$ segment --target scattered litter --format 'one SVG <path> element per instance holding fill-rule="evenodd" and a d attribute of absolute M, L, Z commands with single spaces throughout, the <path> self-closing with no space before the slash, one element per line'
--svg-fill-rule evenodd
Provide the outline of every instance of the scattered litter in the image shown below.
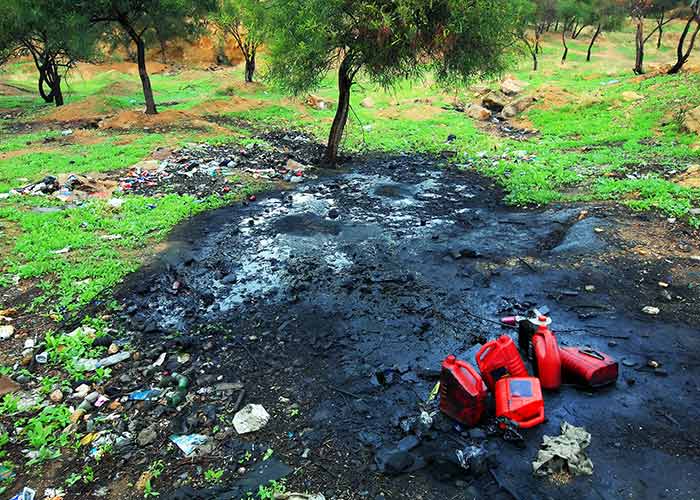
<path fill-rule="evenodd" d="M 0 328 L 0 340 L 6 340 L 12 337 L 14 333 L 14 326 L 10 325 L 1 325 Z"/>
<path fill-rule="evenodd" d="M 131 353 L 127 351 L 123 351 L 101 359 L 85 358 L 78 359 L 75 364 L 78 371 L 93 371 L 99 368 L 109 367 L 125 361 L 131 357 Z"/>
<path fill-rule="evenodd" d="M 42 364 L 46 364 L 48 361 L 48 353 L 47 351 L 43 351 L 35 356 L 35 359 L 37 363 Z"/>
<path fill-rule="evenodd" d="M 52 251 L 51 252 L 52 254 L 56 254 L 58 255 L 62 254 L 66 254 L 70 252 L 72 247 L 68 246 L 61 249 Z"/>
<path fill-rule="evenodd" d="M 487 467 L 487 461 L 486 463 L 487 453 L 484 448 L 475 446 L 466 446 L 465 448 L 456 450 L 457 459 L 461 467 L 473 474 L 478 475 L 486 471 Z"/>
<path fill-rule="evenodd" d="M 36 494 L 35 490 L 32 489 L 27 487 L 24 487 L 22 491 L 18 494 L 11 498 L 10 500 L 35 500 L 35 496 Z"/>
<path fill-rule="evenodd" d="M 191 455 L 201 446 L 207 443 L 209 439 L 208 436 L 197 434 L 192 434 L 188 435 L 171 435 L 169 439 L 187 456 Z"/>
<path fill-rule="evenodd" d="M 238 434 L 245 434 L 258 431 L 266 426 L 269 421 L 270 416 L 262 405 L 252 404 L 248 404 L 235 414 L 233 421 L 233 424 L 235 429 Z"/>
<path fill-rule="evenodd" d="M 0 484 L 6 482 L 11 482 L 15 477 L 15 473 L 9 468 L 3 465 L 0 465 Z"/>
<path fill-rule="evenodd" d="M 545 435 L 539 451 L 535 460 L 532 464 L 534 474 L 540 476 L 562 473 L 568 473 L 575 476 L 580 475 L 593 475 L 593 465 L 590 459 L 585 455 L 585 449 L 590 445 L 591 435 L 582 427 L 575 427 L 565 421 L 561 425 L 561 435 L 554 437 Z"/>
<path fill-rule="evenodd" d="M 642 310 L 642 312 L 648 315 L 657 315 L 660 313 L 660 309 L 658 307 L 650 306 L 645 306 Z"/>
<path fill-rule="evenodd" d="M 120 209 L 122 207 L 126 200 L 122 198 L 112 198 L 108 200 L 107 204 L 111 207 L 116 209 Z"/>

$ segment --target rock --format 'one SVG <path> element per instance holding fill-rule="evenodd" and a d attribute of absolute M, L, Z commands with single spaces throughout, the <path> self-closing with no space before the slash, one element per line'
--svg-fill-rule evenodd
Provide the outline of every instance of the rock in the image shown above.
<path fill-rule="evenodd" d="M 374 101 L 371 97 L 367 97 L 361 101 L 360 105 L 361 107 L 370 109 L 375 107 L 375 105 L 376 105 Z"/>
<path fill-rule="evenodd" d="M 663 299 L 669 302 L 673 302 L 673 298 L 668 290 L 664 289 L 662 290 L 661 290 L 660 294 Z"/>
<path fill-rule="evenodd" d="M 61 390 L 58 389 L 51 392 L 50 396 L 49 396 L 51 401 L 55 403 L 59 403 L 63 400 L 64 396 Z"/>
<path fill-rule="evenodd" d="M 8 377 L 2 375 L 0 378 L 0 397 L 4 396 L 4 395 L 16 392 L 21 387 L 17 383 Z"/>
<path fill-rule="evenodd" d="M 512 118 L 516 116 L 524 111 L 532 105 L 536 100 L 532 97 L 523 97 L 504 107 L 502 111 L 502 115 L 507 118 Z"/>
<path fill-rule="evenodd" d="M 700 135 L 700 106 L 689 110 L 685 114 L 682 121 L 682 127 L 685 131 L 693 133 Z"/>
<path fill-rule="evenodd" d="M 0 326 L 0 340 L 6 340 L 10 338 L 14 335 L 14 326 L 10 325 L 4 325 Z"/>
<path fill-rule="evenodd" d="M 657 315 L 660 313 L 660 309 L 658 307 L 650 306 L 645 306 L 642 310 L 642 312 L 648 315 Z"/>
<path fill-rule="evenodd" d="M 374 460 L 380 472 L 384 472 L 391 475 L 398 475 L 412 467 L 415 463 L 415 458 L 408 452 L 400 451 L 395 449 L 383 448 L 377 452 Z"/>
<path fill-rule="evenodd" d="M 111 345 L 110 343 L 108 350 L 108 354 L 112 355 L 113 354 L 117 354 L 115 353 L 119 352 L 119 347 L 117 344 L 113 343 Z"/>
<path fill-rule="evenodd" d="M 491 111 L 479 105 L 475 104 L 471 104 L 466 110 L 467 115 L 471 118 L 475 120 L 482 121 L 486 121 L 490 119 L 492 115 Z"/>
<path fill-rule="evenodd" d="M 233 423 L 235 430 L 240 434 L 245 434 L 258 431 L 266 426 L 269 421 L 270 416 L 262 405 L 254 404 L 248 404 L 234 415 Z"/>
<path fill-rule="evenodd" d="M 339 216 L 339 211 L 335 208 L 333 208 L 329 210 L 328 214 L 328 218 L 333 219 L 337 219 Z"/>
<path fill-rule="evenodd" d="M 511 78 L 507 78 L 501 82 L 500 89 L 503 94 L 510 96 L 512 96 L 522 92 L 523 88 L 527 86 L 527 84 L 523 82 Z"/>
<path fill-rule="evenodd" d="M 509 104 L 509 98 L 500 91 L 493 91 L 488 94 L 482 98 L 482 106 L 489 110 L 496 112 L 501 112 L 503 108 Z"/>
<path fill-rule="evenodd" d="M 155 425 L 152 425 L 145 428 L 138 434 L 137 439 L 138 444 L 143 447 L 151 444 L 157 440 L 158 435 L 156 431 Z"/>
<path fill-rule="evenodd" d="M 638 93 L 631 91 L 626 91 L 621 94 L 624 101 L 630 102 L 637 101 L 644 99 L 644 96 Z"/>
<path fill-rule="evenodd" d="M 411 435 L 405 437 L 399 441 L 397 447 L 399 451 L 406 452 L 410 451 L 418 446 L 419 446 L 420 442 L 419 438 L 415 436 Z"/>
<path fill-rule="evenodd" d="M 689 210 L 689 214 L 693 216 L 700 216 L 700 208 L 694 208 Z"/>
<path fill-rule="evenodd" d="M 73 397 L 81 399 L 84 399 L 90 392 L 90 388 L 89 386 L 85 384 L 80 384 L 75 390 L 73 394 Z"/>

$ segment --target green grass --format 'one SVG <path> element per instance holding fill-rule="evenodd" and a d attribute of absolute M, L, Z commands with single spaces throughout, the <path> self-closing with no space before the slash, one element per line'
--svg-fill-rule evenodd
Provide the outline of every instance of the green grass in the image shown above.
<path fill-rule="evenodd" d="M 10 204 L 0 204 L 0 218 L 15 224 L 20 231 L 9 256 L 5 258 L 3 279 L 6 285 L 15 277 L 37 280 L 44 293 L 34 303 L 36 310 L 62 314 L 73 312 L 96 299 L 120 281 L 126 274 L 137 269 L 142 260 L 144 249 L 163 239 L 174 225 L 188 217 L 231 202 L 263 188 L 260 184 L 251 183 L 227 196 L 212 196 L 202 201 L 190 196 L 169 195 L 158 198 L 135 196 L 126 197 L 124 205 L 119 209 L 112 208 L 103 200 L 91 200 L 80 206 L 56 212 L 35 212 L 33 208 L 58 204 L 47 200 L 29 198 Z M 102 237 L 119 234 L 120 239 L 111 240 Z M 65 249 L 71 249 L 65 253 L 56 253 Z"/>

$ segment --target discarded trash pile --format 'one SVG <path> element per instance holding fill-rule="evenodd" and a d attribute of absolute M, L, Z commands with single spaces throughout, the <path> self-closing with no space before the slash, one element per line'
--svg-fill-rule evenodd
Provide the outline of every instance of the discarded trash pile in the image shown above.
<path fill-rule="evenodd" d="M 233 146 L 213 146 L 203 144 L 176 151 L 168 159 L 158 163 L 155 169 L 134 169 L 120 179 L 120 186 L 123 192 L 145 195 L 164 193 L 191 194 L 201 198 L 214 193 L 225 194 L 231 190 L 236 175 L 246 174 L 258 179 L 296 183 L 312 178 L 310 165 L 318 162 L 321 150 L 315 139 L 308 135 L 276 132 L 267 134 L 261 137 L 267 144 L 255 142 L 243 147 Z"/>
<path fill-rule="evenodd" d="M 47 195 L 52 196 L 65 202 L 69 202 L 81 200 L 91 197 L 105 198 L 109 198 L 117 187 L 117 182 L 113 180 L 102 177 L 98 178 L 75 174 L 63 174 L 58 176 L 46 176 L 41 181 L 34 183 L 0 194 L 0 198 L 7 198 L 11 196 L 24 195 L 32 195 L 36 196 Z"/>
<path fill-rule="evenodd" d="M 457 360 L 452 354 L 443 361 L 440 383 L 440 410 L 466 427 L 475 427 L 485 416 L 489 391 L 495 395 L 495 423 L 504 431 L 507 439 L 523 439 L 518 431 L 539 425 L 545 421 L 545 407 L 542 389 L 556 391 L 562 386 L 562 380 L 591 389 L 615 383 L 618 376 L 618 363 L 609 356 L 591 349 L 574 347 L 559 347 L 556 336 L 549 328 L 552 319 L 533 309 L 527 317 L 518 316 L 502 318 L 502 324 L 518 328 L 518 345 L 523 355 L 531 361 L 535 376 L 530 376 L 516 344 L 509 336 L 504 335 L 483 345 L 475 356 L 478 372 L 468 362 Z M 570 467 L 566 463 L 571 457 L 563 453 L 557 453 L 552 440 L 545 439 L 545 447 L 552 456 L 548 458 L 539 457 L 534 471 L 543 475 L 541 467 L 554 456 L 565 463 L 559 465 L 556 472 L 592 474 L 592 465 L 589 460 L 585 467 L 572 463 Z M 565 435 L 574 427 L 562 423 L 562 431 Z M 590 441 L 590 435 L 586 434 L 585 447 Z"/>

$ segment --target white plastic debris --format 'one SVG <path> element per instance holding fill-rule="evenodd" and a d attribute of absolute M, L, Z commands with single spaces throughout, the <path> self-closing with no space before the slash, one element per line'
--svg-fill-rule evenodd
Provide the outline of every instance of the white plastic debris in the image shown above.
<path fill-rule="evenodd" d="M 187 456 L 191 455 L 201 446 L 207 443 L 209 438 L 207 436 L 198 434 L 192 434 L 188 435 L 171 435 L 169 439 Z"/>
<path fill-rule="evenodd" d="M 122 206 L 125 202 L 125 200 L 121 198 L 112 198 L 108 200 L 107 204 L 111 207 L 117 209 L 121 208 Z"/>
<path fill-rule="evenodd" d="M 645 306 L 642 310 L 642 312 L 648 315 L 657 315 L 660 313 L 660 309 L 658 307 L 650 306 Z"/>
<path fill-rule="evenodd" d="M 0 326 L 0 340 L 6 340 L 10 338 L 14 335 L 14 326 L 10 325 L 4 325 Z"/>
<path fill-rule="evenodd" d="M 245 434 L 258 431 L 266 426 L 269 421 L 270 416 L 262 405 L 252 404 L 248 404 L 234 415 L 233 423 L 234 427 L 238 434 Z"/>

